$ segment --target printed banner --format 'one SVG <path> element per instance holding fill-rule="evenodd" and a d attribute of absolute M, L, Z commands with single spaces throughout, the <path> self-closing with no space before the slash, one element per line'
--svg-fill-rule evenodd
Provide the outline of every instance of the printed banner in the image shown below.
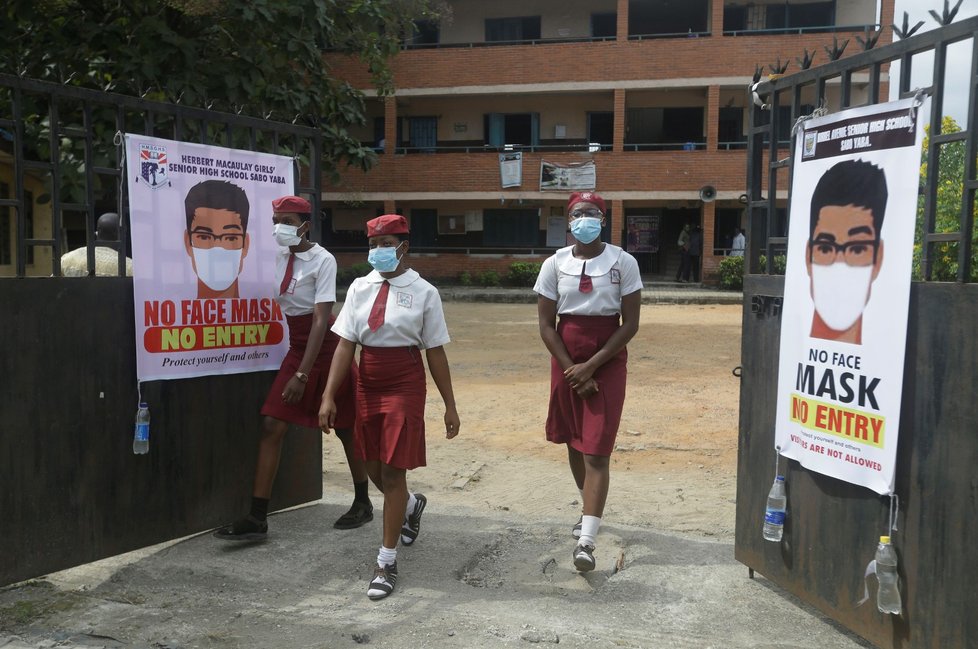
<path fill-rule="evenodd" d="M 783 305 L 777 401 L 776 444 L 784 456 L 797 460 L 808 469 L 867 487 L 880 494 L 892 493 L 899 428 L 906 332 L 923 128 L 911 99 L 849 110 L 808 121 L 799 129 L 793 169 L 789 234 Z"/>
<path fill-rule="evenodd" d="M 543 192 L 548 190 L 559 191 L 570 191 L 596 188 L 596 167 L 593 160 L 575 164 L 564 165 L 541 160 L 540 188 Z"/>
<path fill-rule="evenodd" d="M 273 298 L 277 246 L 272 235 L 271 200 L 294 192 L 293 159 L 286 157 L 127 134 L 126 143 L 133 258 L 137 363 L 137 376 L 140 381 L 278 369 L 289 344 L 284 316 Z"/>
<path fill-rule="evenodd" d="M 626 237 L 626 251 L 632 253 L 656 253 L 659 249 L 659 216 L 655 215 L 647 216 L 626 216 L 626 223 L 627 232 Z"/>
<path fill-rule="evenodd" d="M 501 182 L 501 188 L 518 187 L 522 184 L 522 152 L 500 153 L 499 158 Z"/>

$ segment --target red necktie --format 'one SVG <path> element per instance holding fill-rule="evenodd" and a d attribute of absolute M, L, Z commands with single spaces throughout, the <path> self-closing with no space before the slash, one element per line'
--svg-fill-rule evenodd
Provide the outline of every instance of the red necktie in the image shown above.
<path fill-rule="evenodd" d="M 376 331 L 384 324 L 386 307 L 390 286 L 389 282 L 385 280 L 382 284 L 377 295 L 368 318 L 368 325 L 371 331 Z"/>
<path fill-rule="evenodd" d="M 293 278 L 293 271 L 295 256 L 294 254 L 290 253 L 283 280 L 280 286 L 280 295 L 285 294 L 289 287 Z"/>
<path fill-rule="evenodd" d="M 585 274 L 586 260 L 582 266 L 582 271 L 579 284 L 579 291 L 583 293 L 588 293 L 592 291 L 593 287 L 592 279 L 587 275 Z"/>

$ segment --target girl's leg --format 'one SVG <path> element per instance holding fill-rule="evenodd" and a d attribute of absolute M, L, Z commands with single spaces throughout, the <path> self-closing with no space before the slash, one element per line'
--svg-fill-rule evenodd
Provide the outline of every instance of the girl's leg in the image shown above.
<path fill-rule="evenodd" d="M 610 456 L 582 455 L 585 468 L 585 478 L 583 482 L 584 514 L 588 516 L 594 516 L 600 518 L 603 514 L 603 510 L 606 502 L 610 481 Z"/>
<path fill-rule="evenodd" d="M 582 456 L 585 467 L 584 494 L 584 513 L 582 517 L 579 543 L 574 552 L 574 563 L 576 568 L 582 572 L 593 570 L 595 566 L 595 560 L 593 554 L 595 546 L 595 539 L 599 529 L 608 491 L 610 479 L 610 457 L 586 455 Z"/>
<path fill-rule="evenodd" d="M 575 449 L 568 443 L 566 446 L 567 448 L 568 462 L 573 476 L 578 489 L 583 491 L 585 484 L 585 476 L 586 478 L 585 468 L 584 455 Z"/>
<path fill-rule="evenodd" d="M 251 541 L 266 539 L 267 534 L 267 511 L 272 488 L 278 469 L 282 446 L 288 427 L 287 422 L 267 416 L 263 418 L 261 438 L 259 442 L 258 457 L 255 473 L 251 506 L 248 516 L 216 530 L 214 534 L 218 539 L 238 541 L 244 540 Z"/>
<path fill-rule="evenodd" d="M 267 416 L 263 418 L 253 491 L 253 497 L 258 498 L 269 499 L 278 468 L 281 454 L 281 450 L 288 427 L 287 422 Z"/>
<path fill-rule="evenodd" d="M 396 548 L 400 534 L 408 498 L 408 492 L 406 484 L 406 470 L 379 463 L 380 465 L 381 481 L 383 485 L 384 498 L 383 543 L 386 548 Z"/>
<path fill-rule="evenodd" d="M 365 466 L 365 462 L 357 456 L 352 429 L 337 429 L 335 433 L 343 445 L 344 451 L 354 487 L 354 500 L 350 509 L 334 522 L 334 527 L 338 529 L 352 529 L 360 527 L 373 519 L 373 507 L 368 494 L 368 476 Z"/>
<path fill-rule="evenodd" d="M 367 594 L 370 599 L 377 600 L 388 596 L 394 589 L 397 579 L 396 550 L 408 497 L 406 482 L 406 470 L 401 469 L 377 462 L 367 462 L 367 471 L 373 476 L 372 472 L 379 468 L 379 479 L 383 486 L 384 497 L 383 542 L 377 557 L 377 567 L 368 587 Z"/>

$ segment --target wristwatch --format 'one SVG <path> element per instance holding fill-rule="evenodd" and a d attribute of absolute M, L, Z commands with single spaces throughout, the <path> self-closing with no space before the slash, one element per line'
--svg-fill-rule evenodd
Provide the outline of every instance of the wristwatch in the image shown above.
<path fill-rule="evenodd" d="M 309 378 L 307 374 L 300 371 L 296 371 L 294 376 L 304 383 L 307 383 Z"/>

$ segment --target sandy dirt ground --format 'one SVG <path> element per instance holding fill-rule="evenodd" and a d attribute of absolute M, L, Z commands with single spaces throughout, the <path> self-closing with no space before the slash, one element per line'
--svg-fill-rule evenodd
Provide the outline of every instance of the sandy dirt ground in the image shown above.
<path fill-rule="evenodd" d="M 365 645 L 396 648 L 519 647 L 556 644 L 583 648 L 848 649 L 869 646 L 761 578 L 748 580 L 746 567 L 733 560 L 739 381 L 731 372 L 740 362 L 741 306 L 642 306 L 640 332 L 629 346 L 628 394 L 612 466 L 611 489 L 598 542 L 596 571 L 581 575 L 572 567 L 570 529 L 581 511 L 580 498 L 569 472 L 564 449 L 544 441 L 550 359 L 538 335 L 535 305 L 448 303 L 444 306 L 454 342 L 447 348 L 462 425 L 458 439 L 444 440 L 441 398 L 428 381 L 428 466 L 409 473 L 409 486 L 430 498 L 416 545 L 398 550 L 399 580 L 395 594 L 377 604 L 364 597 L 380 538 L 380 516 L 361 529 L 340 533 L 330 526 L 351 500 L 349 477 L 337 440 L 324 439 L 324 499 L 318 503 L 271 516 L 269 541 L 258 545 L 220 543 L 205 533 L 0 590 L 0 647 L 277 648 L 334 649 Z"/>
<path fill-rule="evenodd" d="M 616 450 L 612 457 L 612 483 L 605 518 L 625 523 L 650 525 L 658 529 L 729 538 L 733 537 L 739 382 L 731 373 L 740 360 L 741 307 L 729 305 L 643 306 L 640 330 L 629 346 L 627 395 Z M 579 496 L 567 467 L 565 448 L 546 442 L 544 435 L 549 385 L 549 355 L 539 338 L 535 306 L 449 303 L 445 308 L 454 341 L 447 348 L 462 426 L 460 436 L 451 442 L 429 435 L 430 466 L 416 472 L 413 478 L 437 484 L 446 480 L 445 471 L 478 480 L 478 488 L 448 494 L 469 503 L 477 493 L 480 503 L 491 508 L 505 507 L 529 518 L 564 511 L 576 521 Z M 444 430 L 436 416 L 444 411 L 437 391 L 429 384 L 428 430 Z M 334 445 L 325 444 L 326 466 L 342 477 L 342 465 L 337 465 Z"/>

